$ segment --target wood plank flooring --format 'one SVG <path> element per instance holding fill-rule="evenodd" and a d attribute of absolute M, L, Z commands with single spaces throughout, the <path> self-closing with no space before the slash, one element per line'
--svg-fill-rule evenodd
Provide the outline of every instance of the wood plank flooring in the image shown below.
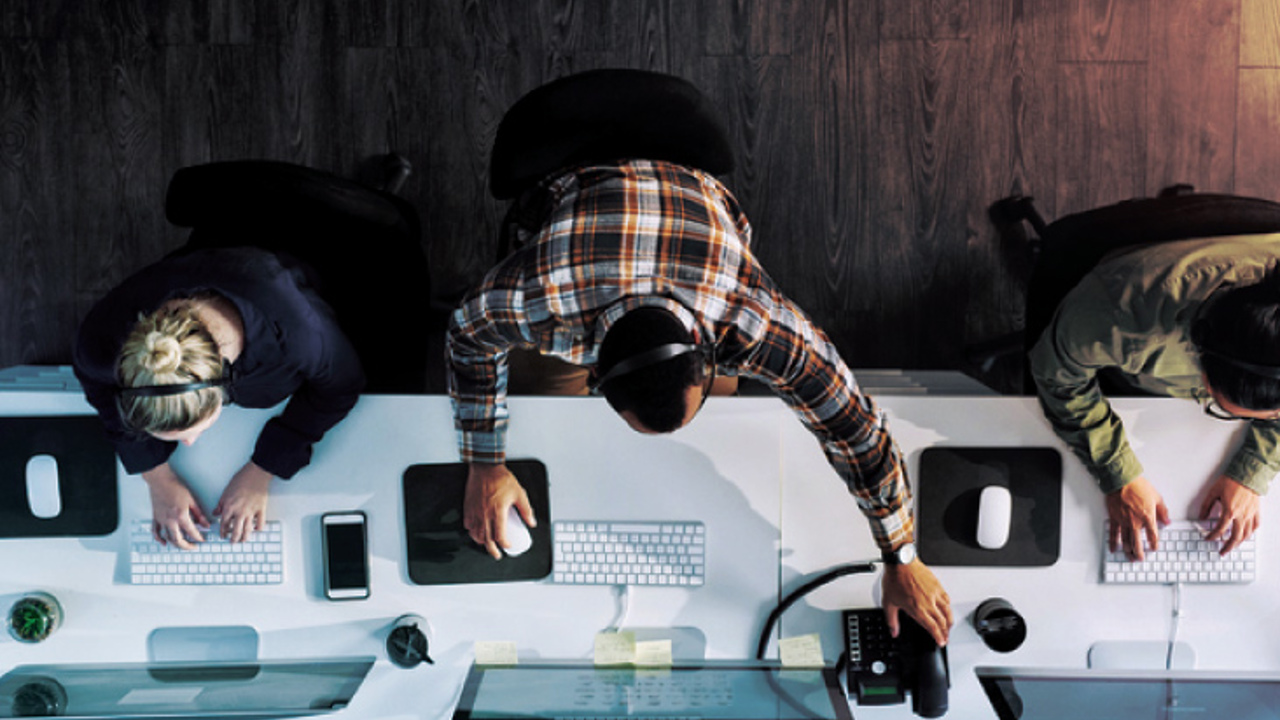
<path fill-rule="evenodd" d="M 447 296 L 476 281 L 492 259 L 502 205 L 487 195 L 487 157 L 500 116 L 523 92 L 564 74 L 599 67 L 638 67 L 679 74 L 698 84 L 722 108 L 739 164 L 727 181 L 754 222 L 756 251 L 775 279 L 825 328 L 854 367 L 962 368 L 1001 390 L 1020 389 L 1020 364 L 1009 358 L 982 372 L 965 361 L 966 345 L 1020 328 L 1024 270 L 995 234 L 985 208 L 1009 193 L 1030 194 L 1048 219 L 1187 182 L 1202 190 L 1280 198 L 1280 0 L 725 0 L 100 0 L 0 0 L 0 365 L 68 362 L 78 319 L 105 290 L 184 241 L 162 216 L 166 179 L 180 166 L 252 156 L 301 163 L 373 181 L 370 158 L 393 149 L 409 156 L 417 168 L 403 193 L 420 211 L 436 289 Z"/>

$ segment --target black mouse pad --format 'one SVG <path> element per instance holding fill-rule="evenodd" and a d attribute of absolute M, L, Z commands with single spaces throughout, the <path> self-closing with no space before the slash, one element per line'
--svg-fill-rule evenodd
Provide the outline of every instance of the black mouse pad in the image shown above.
<path fill-rule="evenodd" d="M 483 548 L 472 541 L 463 526 L 462 512 L 468 466 L 462 463 L 412 465 L 405 472 L 403 478 L 408 574 L 413 583 L 422 585 L 484 583 L 536 580 L 546 577 L 551 571 L 552 561 L 548 482 L 545 466 L 538 460 L 508 460 L 507 465 L 528 494 L 538 525 L 530 529 L 532 547 L 522 555 L 495 560 Z"/>
<path fill-rule="evenodd" d="M 916 535 L 919 555 L 926 564 L 940 566 L 1050 566 L 1058 560 L 1060 550 L 1062 491 L 1062 457 L 1056 449 L 1045 447 L 934 447 L 922 450 L 918 474 Z M 1003 547 L 993 550 L 980 547 L 975 539 L 981 490 L 990 484 L 1009 489 L 1012 500 L 1009 536 Z"/>
<path fill-rule="evenodd" d="M 0 538 L 107 535 L 115 531 L 119 521 L 117 468 L 115 454 L 97 415 L 74 416 L 0 417 Z M 33 515 L 28 499 L 26 471 L 28 461 L 33 455 L 49 454 L 56 460 L 61 508 L 56 516 L 44 518 Z"/>

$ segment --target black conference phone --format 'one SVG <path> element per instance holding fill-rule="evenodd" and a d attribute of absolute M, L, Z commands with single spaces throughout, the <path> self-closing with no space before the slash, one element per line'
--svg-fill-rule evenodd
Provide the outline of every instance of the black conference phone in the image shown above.
<path fill-rule="evenodd" d="M 891 636 L 883 610 L 878 608 L 844 610 L 843 617 L 848 656 L 847 677 L 848 691 L 860 705 L 884 705 L 904 703 L 906 693 L 910 691 L 913 712 L 920 717 L 936 718 L 946 714 L 948 707 L 949 669 L 945 647 L 940 649 L 930 635 L 904 612 L 899 612 L 900 632 L 896 639 Z"/>

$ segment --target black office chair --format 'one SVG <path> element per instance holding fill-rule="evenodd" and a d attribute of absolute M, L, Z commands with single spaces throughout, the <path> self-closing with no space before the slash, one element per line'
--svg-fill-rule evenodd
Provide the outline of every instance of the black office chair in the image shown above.
<path fill-rule="evenodd" d="M 513 201 L 505 217 L 498 244 L 497 261 L 520 248 L 540 227 L 547 209 L 540 182 L 565 170 L 584 164 L 632 159 L 663 160 L 717 175 L 732 172 L 735 163 L 730 142 L 714 108 L 697 87 L 680 77 L 649 71 L 629 69 L 599 69 L 566 76 L 533 89 L 514 103 L 499 124 L 490 161 L 490 192 L 496 199 Z M 531 352 L 513 352 L 510 356 L 512 371 L 509 389 L 512 394 L 583 394 L 587 391 L 586 371 Z M 719 394 L 730 393 L 729 383 L 721 383 Z"/>
<path fill-rule="evenodd" d="M 166 216 L 174 225 L 193 228 L 186 245 L 177 252 L 210 247 L 251 246 L 289 254 L 305 264 L 320 296 L 334 309 L 337 319 L 360 356 L 368 381 L 366 392 L 417 394 L 431 389 L 427 378 L 429 334 L 443 332 L 443 318 L 432 312 L 430 276 L 417 214 L 412 205 L 394 194 L 308 167 L 275 161 L 247 160 L 211 163 L 179 169 L 170 180 L 166 200 Z M 387 185 L 398 186 L 407 174 L 408 163 L 393 155 Z"/>
<path fill-rule="evenodd" d="M 490 191 L 496 199 L 513 201 L 504 219 L 497 248 L 498 262 L 519 248 L 540 229 L 547 207 L 541 181 L 578 165 L 631 159 L 665 160 L 719 175 L 733 171 L 734 160 L 730 142 L 715 109 L 696 86 L 676 76 L 635 69 L 599 69 L 566 76 L 533 89 L 514 103 L 499 124 L 490 161 Z M 510 356 L 512 371 L 509 389 L 512 394 L 582 394 L 586 392 L 586 371 L 531 352 L 513 352 Z"/>
<path fill-rule="evenodd" d="M 1183 239 L 1280 232 L 1280 203 L 1252 197 L 1195 192 L 1193 186 L 1182 184 L 1165 188 L 1156 198 L 1138 198 L 1066 216 L 1046 224 L 1029 197 L 1016 196 L 999 200 L 991 208 L 991 218 L 1003 237 L 1013 236 L 1016 243 L 1025 232 L 1025 221 L 1036 233 L 1021 240 L 1032 261 L 1026 293 L 1026 317 L 1023 331 L 969 347 L 969 360 L 987 368 L 1001 355 L 1028 352 L 1049 324 L 1060 302 L 1101 259 L 1116 250 Z M 1034 395 L 1035 389 L 1024 363 L 1024 391 Z M 1124 394 L 1121 387 L 1110 387 L 1111 394 Z"/>
<path fill-rule="evenodd" d="M 490 192 L 497 200 L 515 200 L 508 214 L 498 249 L 499 260 L 519 245 L 522 233 L 536 231 L 542 207 L 535 191 L 539 182 L 560 171 L 582 164 L 630 159 L 661 160 L 681 164 L 717 175 L 733 172 L 734 159 L 730 142 L 715 109 L 696 86 L 681 78 L 655 72 L 630 69 L 599 69 L 566 76 L 533 89 L 514 103 L 499 124 L 490 160 Z"/>

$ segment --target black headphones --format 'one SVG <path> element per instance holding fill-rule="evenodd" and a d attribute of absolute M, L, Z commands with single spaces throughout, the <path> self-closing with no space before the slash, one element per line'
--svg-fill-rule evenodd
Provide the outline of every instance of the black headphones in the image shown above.
<path fill-rule="evenodd" d="M 125 396 L 130 395 L 137 397 L 162 397 L 178 395 L 210 388 L 218 388 L 229 389 L 233 382 L 234 366 L 223 358 L 220 377 L 172 384 L 129 387 L 116 387 L 117 395 Z"/>
<path fill-rule="evenodd" d="M 589 382 L 589 389 L 593 392 L 598 392 L 606 383 L 639 370 L 686 354 L 695 353 L 701 354 L 711 367 L 713 375 L 715 371 L 714 356 L 714 343 L 709 348 L 705 345 L 684 343 L 669 343 L 640 352 L 617 363 L 602 376 Z"/>
<path fill-rule="evenodd" d="M 230 378 L 220 378 L 216 379 L 205 380 L 174 384 L 116 388 L 119 395 L 131 395 L 137 397 L 160 397 L 177 395 L 213 387 L 227 387 L 230 383 Z"/>

